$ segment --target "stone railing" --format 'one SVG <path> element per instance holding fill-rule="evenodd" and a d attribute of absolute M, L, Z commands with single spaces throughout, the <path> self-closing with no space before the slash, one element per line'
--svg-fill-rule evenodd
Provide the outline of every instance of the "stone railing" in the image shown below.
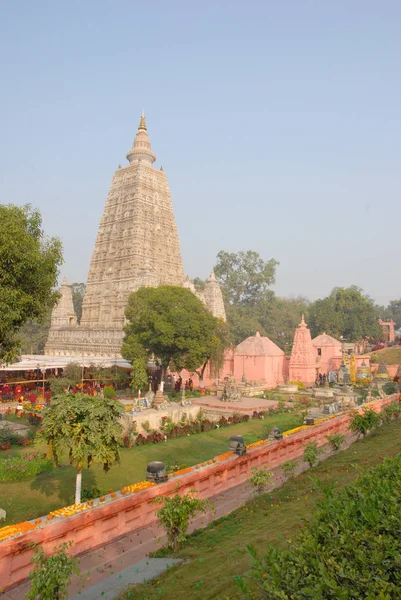
<path fill-rule="evenodd" d="M 64 542 L 73 541 L 71 552 L 75 555 L 88 551 L 129 533 L 154 523 L 157 519 L 152 501 L 158 495 L 170 496 L 176 493 L 178 487 L 181 495 L 195 488 L 201 498 L 209 498 L 245 482 L 250 476 L 252 467 L 267 466 L 272 469 L 289 460 L 298 459 L 303 455 L 305 445 L 312 441 L 321 446 L 327 443 L 326 436 L 336 433 L 345 433 L 349 430 L 350 413 L 329 417 L 312 426 L 297 428 L 291 432 L 286 432 L 283 440 L 271 442 L 261 441 L 247 446 L 247 453 L 240 457 L 227 452 L 211 460 L 176 473 L 168 482 L 157 485 L 142 482 L 126 488 L 96 501 L 55 511 L 46 517 L 0 529 L 0 569 L 0 589 L 5 590 L 26 579 L 32 567 L 31 561 L 33 552 L 29 544 L 33 542 L 41 544 L 45 552 L 51 553 L 54 547 Z M 355 409 L 360 412 L 367 406 L 378 413 L 395 398 L 390 396 Z"/>

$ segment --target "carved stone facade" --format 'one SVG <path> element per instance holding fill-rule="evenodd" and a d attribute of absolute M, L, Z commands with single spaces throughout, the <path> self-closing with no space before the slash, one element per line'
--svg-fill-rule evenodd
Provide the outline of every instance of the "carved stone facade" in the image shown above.
<path fill-rule="evenodd" d="M 151 147 L 143 114 L 133 145 L 127 156 L 129 165 L 115 172 L 100 223 L 91 262 L 83 301 L 81 322 L 78 326 L 72 304 L 71 291 L 67 283 L 63 282 L 60 301 L 54 309 L 45 354 L 87 356 L 102 356 L 119 355 L 123 338 L 124 314 L 129 294 L 143 286 L 157 286 L 162 284 L 190 286 L 185 281 L 178 234 L 168 183 L 164 171 L 152 167 L 156 158 Z M 220 287 L 212 273 L 202 294 L 197 294 L 215 316 L 225 319 L 224 305 Z"/>

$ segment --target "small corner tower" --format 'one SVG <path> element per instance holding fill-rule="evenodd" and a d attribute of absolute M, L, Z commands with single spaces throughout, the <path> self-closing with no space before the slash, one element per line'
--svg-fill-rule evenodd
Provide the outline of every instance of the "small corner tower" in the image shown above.
<path fill-rule="evenodd" d="M 74 326 L 77 324 L 77 319 L 73 303 L 71 287 L 68 284 L 66 276 L 63 280 L 60 290 L 60 297 L 51 314 L 51 329 L 57 329 Z"/>
<path fill-rule="evenodd" d="M 203 294 L 205 303 L 214 316 L 223 320 L 226 321 L 226 316 L 223 297 L 222 293 L 221 288 L 216 278 L 214 271 L 212 271 L 208 280 L 207 280 Z"/>

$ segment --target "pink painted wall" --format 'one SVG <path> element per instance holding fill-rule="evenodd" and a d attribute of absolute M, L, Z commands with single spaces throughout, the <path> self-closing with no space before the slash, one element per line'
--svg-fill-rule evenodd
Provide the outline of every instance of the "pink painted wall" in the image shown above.
<path fill-rule="evenodd" d="M 342 356 L 342 351 L 340 347 L 333 345 L 328 346 L 321 346 L 321 356 L 319 356 L 318 351 L 318 347 L 314 347 L 316 354 L 316 365 L 318 372 L 327 374 L 329 371 L 338 369 L 337 364 L 341 364 Z"/>
<path fill-rule="evenodd" d="M 74 541 L 70 552 L 75 555 L 88 551 L 152 523 L 156 521 L 155 507 L 152 503 L 153 498 L 158 495 L 173 496 L 179 482 L 180 493 L 184 494 L 195 487 L 201 498 L 210 498 L 223 491 L 234 487 L 246 481 L 250 477 L 252 467 L 267 465 L 271 470 L 288 460 L 301 458 L 306 443 L 316 441 L 320 447 L 327 443 L 326 436 L 335 433 L 348 433 L 350 415 L 346 414 L 329 420 L 319 425 L 297 432 L 277 442 L 249 449 L 246 455 L 239 457 L 232 457 L 217 463 L 183 475 L 174 477 L 167 482 L 138 493 L 119 498 L 104 505 L 70 517 L 52 521 L 46 527 L 0 542 L 0 588 L 6 590 L 27 578 L 32 567 L 31 560 L 34 552 L 27 545 L 32 542 L 41 543 L 45 552 L 51 553 L 54 547 L 63 542 Z M 395 398 L 390 397 L 386 399 L 376 401 L 369 406 L 378 413 Z"/>
<path fill-rule="evenodd" d="M 241 380 L 244 373 L 248 381 L 264 382 L 267 388 L 274 388 L 279 384 L 284 383 L 288 370 L 285 356 L 251 356 L 234 354 L 233 350 L 228 350 L 225 355 L 224 365 L 220 372 L 219 377 L 220 381 L 232 374 L 237 382 Z M 204 380 L 204 385 L 208 388 L 216 386 L 216 377 L 212 377 L 210 373 L 210 369 L 208 364 L 205 371 Z M 184 382 L 190 378 L 194 381 L 194 386 L 198 387 L 199 383 L 199 379 L 197 375 L 183 369 L 180 374 Z"/>
<path fill-rule="evenodd" d="M 234 376 L 237 381 L 241 380 L 244 373 L 248 381 L 264 382 L 267 388 L 274 388 L 279 384 L 284 383 L 284 356 L 255 356 L 239 355 L 235 354 L 234 359 Z"/>

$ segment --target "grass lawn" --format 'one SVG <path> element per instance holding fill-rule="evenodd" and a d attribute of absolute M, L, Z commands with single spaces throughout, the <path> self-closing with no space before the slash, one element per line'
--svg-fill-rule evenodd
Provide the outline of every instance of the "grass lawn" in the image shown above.
<path fill-rule="evenodd" d="M 385 348 L 371 353 L 370 355 L 373 360 L 378 363 L 383 362 L 386 364 L 401 364 L 401 346 L 393 346 L 395 347 Z"/>
<path fill-rule="evenodd" d="M 118 597 L 118 600 L 150 600 L 158 598 L 181 600 L 233 599 L 241 596 L 233 578 L 240 575 L 244 576 L 250 567 L 250 559 L 245 547 L 250 543 L 262 554 L 267 545 L 284 546 L 288 539 L 294 539 L 303 524 L 302 519 L 310 517 L 321 494 L 314 485 L 311 476 L 317 476 L 321 481 L 334 483 L 339 489 L 354 479 L 365 469 L 381 461 L 385 455 L 392 456 L 401 451 L 401 421 L 394 421 L 389 425 L 383 426 L 378 434 L 354 443 L 349 449 L 329 458 L 311 471 L 307 471 L 296 479 L 288 482 L 280 489 L 251 501 L 228 516 L 215 521 L 205 529 L 199 530 L 190 536 L 187 544 L 175 555 L 162 549 L 157 555 L 177 556 L 187 561 L 181 566 L 172 568 L 151 583 L 134 586 Z"/>
<path fill-rule="evenodd" d="M 243 435 L 247 444 L 256 441 L 265 427 L 277 426 L 284 430 L 291 429 L 301 424 L 301 417 L 293 412 L 267 416 L 264 420 L 252 420 L 225 428 L 177 439 L 172 439 L 164 443 L 121 450 L 121 464 L 112 467 L 109 473 L 104 473 L 101 467 L 96 465 L 83 471 L 83 487 L 97 487 L 105 491 L 116 491 L 125 486 L 145 479 L 147 462 L 161 460 L 167 465 L 172 465 L 176 462 L 180 465 L 190 466 L 227 451 L 229 436 L 236 434 Z M 51 510 L 72 504 L 74 500 L 76 470 L 65 461 L 66 462 L 51 472 L 39 475 L 32 479 L 12 482 L 0 482 L 0 505 L 7 513 L 7 521 L 3 524 L 11 524 L 48 514 Z M 35 450 L 46 451 L 45 446 L 38 446 L 25 448 L 17 447 L 1 452 L 0 459 L 22 453 L 29 453 Z"/>

